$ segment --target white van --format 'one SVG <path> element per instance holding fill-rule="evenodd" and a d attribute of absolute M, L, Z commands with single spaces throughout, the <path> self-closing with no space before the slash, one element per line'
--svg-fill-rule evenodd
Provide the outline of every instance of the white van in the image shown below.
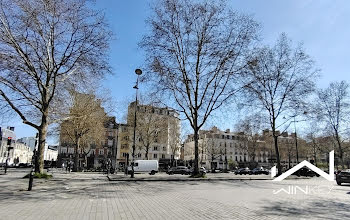
<path fill-rule="evenodd" d="M 135 160 L 134 165 L 134 172 L 137 173 L 144 173 L 146 172 L 150 174 L 151 175 L 153 175 L 158 172 L 158 161 L 156 160 Z M 130 165 L 128 168 L 129 173 L 131 170 L 132 172 L 132 168 Z"/>

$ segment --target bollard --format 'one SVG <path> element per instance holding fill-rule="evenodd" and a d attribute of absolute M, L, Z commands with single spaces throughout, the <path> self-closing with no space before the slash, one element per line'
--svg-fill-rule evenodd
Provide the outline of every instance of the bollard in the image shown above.
<path fill-rule="evenodd" d="M 34 167 L 33 167 L 30 173 L 29 180 L 28 192 L 29 191 L 33 190 L 32 189 L 33 182 L 34 172 Z"/>

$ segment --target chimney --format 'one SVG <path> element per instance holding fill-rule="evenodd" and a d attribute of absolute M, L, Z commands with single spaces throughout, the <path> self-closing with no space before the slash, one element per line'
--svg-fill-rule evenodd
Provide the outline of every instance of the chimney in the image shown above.
<path fill-rule="evenodd" d="M 230 129 L 226 129 L 225 133 L 226 131 L 226 133 L 230 133 Z"/>

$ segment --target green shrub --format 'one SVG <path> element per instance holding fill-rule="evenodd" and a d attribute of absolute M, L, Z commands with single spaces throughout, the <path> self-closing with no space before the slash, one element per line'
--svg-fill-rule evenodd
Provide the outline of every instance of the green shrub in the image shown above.
<path fill-rule="evenodd" d="M 34 178 L 44 179 L 48 179 L 52 178 L 52 175 L 51 174 L 43 173 L 34 173 Z M 28 174 L 23 177 L 24 178 L 29 178 L 30 174 Z"/>
<path fill-rule="evenodd" d="M 194 175 L 193 174 L 189 177 L 192 178 L 206 178 L 206 174 L 204 173 L 201 173 Z"/>

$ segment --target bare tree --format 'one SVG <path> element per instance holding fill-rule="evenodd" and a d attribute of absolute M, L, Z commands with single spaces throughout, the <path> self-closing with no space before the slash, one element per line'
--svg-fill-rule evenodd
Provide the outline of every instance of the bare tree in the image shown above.
<path fill-rule="evenodd" d="M 101 106 L 102 99 L 97 99 L 94 94 L 85 94 L 79 93 L 75 91 L 71 91 L 71 96 L 73 100 L 73 104 L 70 109 L 67 119 L 62 122 L 60 126 L 60 141 L 68 145 L 74 145 L 74 171 L 78 171 L 79 155 L 80 152 L 84 154 L 85 158 L 90 151 L 92 145 L 96 146 L 101 144 L 105 137 L 106 130 L 105 128 L 105 124 L 108 119 L 106 114 L 103 108 Z"/>
<path fill-rule="evenodd" d="M 344 81 L 339 82 L 334 82 L 330 84 L 328 88 L 319 90 L 317 96 L 316 114 L 318 114 L 319 118 L 324 120 L 332 135 L 336 143 L 338 150 L 338 154 L 342 168 L 344 168 L 344 156 L 343 139 L 342 135 L 345 135 L 346 131 L 348 128 L 347 124 L 349 121 L 350 108 L 349 91 L 349 84 Z"/>
<path fill-rule="evenodd" d="M 277 132 L 280 120 L 284 115 L 297 107 L 301 109 L 304 105 L 304 101 L 310 93 L 314 92 L 315 81 L 318 71 L 314 69 L 314 63 L 300 45 L 294 49 L 285 34 L 282 34 L 274 47 L 265 47 L 258 49 L 251 56 L 247 73 L 244 77 L 246 87 L 246 91 L 260 106 L 268 114 L 269 122 L 272 132 L 277 162 L 278 175 L 282 174 L 280 159 L 280 155 L 278 145 L 278 140 L 279 132 Z"/>
<path fill-rule="evenodd" d="M 233 12 L 223 1 L 206 1 L 202 2 L 181 0 L 159 0 L 153 9 L 154 16 L 148 19 L 148 24 L 152 31 L 144 37 L 140 45 L 146 52 L 149 70 L 145 77 L 153 86 L 156 91 L 167 98 L 167 104 L 176 108 L 188 121 L 194 132 L 195 152 L 194 172 L 199 174 L 198 163 L 199 152 L 198 147 L 198 132 L 205 123 L 212 112 L 219 108 L 237 92 L 236 76 L 246 64 L 245 55 L 250 46 L 257 36 L 258 25 L 251 17 Z"/>
<path fill-rule="evenodd" d="M 218 158 L 221 157 L 222 149 L 220 149 L 215 140 L 214 134 L 206 134 L 202 144 L 204 149 L 205 149 L 204 153 L 210 158 L 210 167 L 213 173 L 215 171 L 216 167 L 213 166 L 214 161 Z"/>
<path fill-rule="evenodd" d="M 261 147 L 259 143 L 260 139 L 259 133 L 261 132 L 263 125 L 262 116 L 258 114 L 255 114 L 247 116 L 245 118 L 240 120 L 235 126 L 235 130 L 238 132 L 244 132 L 244 135 L 248 144 L 244 145 L 243 144 L 243 149 L 240 149 L 247 153 L 250 159 L 250 161 L 255 162 L 257 155 L 258 150 L 262 150 L 259 148 Z"/>
<path fill-rule="evenodd" d="M 154 112 L 154 110 L 152 106 L 143 106 L 146 107 L 145 112 L 140 111 L 137 111 L 137 118 L 140 118 L 137 120 L 136 131 L 137 135 L 139 138 L 139 149 L 145 151 L 146 158 L 148 161 L 149 151 L 151 146 L 156 143 L 163 143 L 165 138 L 165 134 L 167 130 L 165 126 L 165 122 L 159 118 L 157 114 L 153 113 L 152 112 L 152 108 Z M 131 117 L 128 121 L 129 124 L 133 124 L 134 119 Z M 134 114 L 133 112 L 132 115 Z"/>
<path fill-rule="evenodd" d="M 33 0 L 29 1 L 15 0 L 0 0 L 0 96 L 25 123 L 39 131 L 39 156 L 35 168 L 36 172 L 43 172 L 43 155 L 47 132 L 50 121 L 50 112 L 54 111 L 52 103 L 59 100 L 58 95 L 64 88 L 67 82 L 77 85 L 90 80 L 98 81 L 109 69 L 107 61 L 107 51 L 111 35 L 103 15 L 99 11 L 95 11 L 88 8 L 85 0 L 59 0 L 51 1 Z"/>
<path fill-rule="evenodd" d="M 171 165 L 174 166 L 175 159 L 176 153 L 177 155 L 180 150 L 181 146 L 181 131 L 180 126 L 179 119 L 175 117 L 171 118 L 169 118 L 168 125 L 169 126 L 168 133 L 168 142 L 171 154 Z"/>

